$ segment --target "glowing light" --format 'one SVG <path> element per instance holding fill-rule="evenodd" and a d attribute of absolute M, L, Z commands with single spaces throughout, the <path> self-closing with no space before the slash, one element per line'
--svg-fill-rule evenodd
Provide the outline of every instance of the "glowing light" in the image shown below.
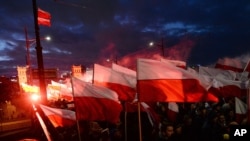
<path fill-rule="evenodd" d="M 51 39 L 51 37 L 50 36 L 47 36 L 46 35 L 45 40 L 50 41 Z"/>
<path fill-rule="evenodd" d="M 38 101 L 40 99 L 40 95 L 36 94 L 32 94 L 31 96 L 31 100 L 34 101 Z"/>
<path fill-rule="evenodd" d="M 154 42 L 150 42 L 149 45 L 150 47 L 154 45 Z"/>

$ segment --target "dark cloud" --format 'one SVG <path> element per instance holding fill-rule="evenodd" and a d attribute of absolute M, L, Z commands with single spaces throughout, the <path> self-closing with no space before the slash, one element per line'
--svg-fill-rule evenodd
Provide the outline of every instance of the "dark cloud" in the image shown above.
<path fill-rule="evenodd" d="M 156 0 L 138 0 L 140 1 L 129 0 L 37 0 L 37 5 L 42 9 L 49 12 L 52 16 L 51 23 L 51 27 L 40 26 L 40 36 L 43 37 L 50 35 L 52 39 L 50 42 L 42 40 L 44 64 L 45 68 L 57 67 L 61 70 L 70 70 L 71 65 L 78 64 L 89 66 L 96 62 L 104 63 L 107 58 L 115 58 L 123 60 L 128 60 L 128 56 L 140 56 L 133 54 L 138 53 L 145 54 L 153 52 L 146 50 L 150 41 L 160 42 L 163 37 L 167 58 L 184 60 L 191 64 L 197 64 L 208 65 L 216 62 L 219 58 L 240 56 L 249 53 L 250 36 L 250 3 L 246 0 L 224 0 L 220 1 L 210 0 Z M 26 61 L 25 59 L 26 51 L 24 28 L 27 28 L 29 39 L 34 39 L 35 37 L 32 1 L 25 0 L 23 1 L 9 0 L 1 2 L 0 9 L 1 26 L 0 35 L 0 74 L 11 74 L 16 73 L 16 66 L 20 66 L 25 65 Z M 36 52 L 34 43 L 31 48 L 31 58 L 33 67 L 36 67 Z M 156 56 L 154 55 L 142 55 L 145 56 Z"/>

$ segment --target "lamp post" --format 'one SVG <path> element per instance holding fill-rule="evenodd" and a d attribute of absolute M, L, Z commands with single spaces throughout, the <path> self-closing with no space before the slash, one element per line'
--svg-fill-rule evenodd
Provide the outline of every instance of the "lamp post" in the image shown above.
<path fill-rule="evenodd" d="M 38 66 L 39 82 L 40 87 L 40 91 L 42 103 L 46 105 L 47 103 L 47 98 L 46 85 L 45 81 L 44 66 L 43 60 L 42 47 L 40 41 L 40 31 L 38 23 L 38 13 L 37 8 L 38 10 L 36 0 L 32 0 L 33 9 L 34 23 L 35 27 L 36 43 L 37 62 Z"/>
<path fill-rule="evenodd" d="M 29 72 L 28 80 L 28 84 L 32 84 L 31 85 L 33 84 L 32 77 L 32 73 L 31 62 L 30 51 L 30 47 L 36 43 L 36 39 L 28 39 L 28 36 L 26 26 L 25 28 L 25 33 L 26 49 L 26 65 L 28 68 L 28 74 Z M 52 39 L 48 36 L 47 36 L 43 38 L 40 38 L 40 40 L 45 40 L 49 41 Z"/>

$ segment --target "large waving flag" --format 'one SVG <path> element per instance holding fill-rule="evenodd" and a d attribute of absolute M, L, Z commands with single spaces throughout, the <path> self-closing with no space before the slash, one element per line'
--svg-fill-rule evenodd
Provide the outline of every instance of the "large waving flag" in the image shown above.
<path fill-rule="evenodd" d="M 133 93 L 135 88 L 136 90 L 137 80 L 136 75 L 136 71 L 130 69 L 116 64 L 114 63 L 112 63 L 112 70 L 117 71 L 115 72 L 120 72 L 128 83 L 130 84 L 128 84 L 132 89 L 133 87 Z M 137 98 L 135 97 L 134 97 L 135 99 Z"/>
<path fill-rule="evenodd" d="M 114 63 L 112 63 L 112 69 L 119 72 L 126 74 L 131 76 L 136 77 L 136 71 L 132 70 L 122 66 L 118 65 Z M 134 85 L 135 87 L 136 83 L 136 79 L 132 81 L 131 80 L 131 85 Z"/>
<path fill-rule="evenodd" d="M 75 112 L 70 110 L 65 109 L 53 108 L 43 105 L 40 105 L 41 108 L 44 113 L 48 118 L 54 127 L 60 127 L 71 126 L 75 124 L 76 123 L 76 119 Z"/>
<path fill-rule="evenodd" d="M 39 8 L 38 9 L 37 13 L 38 13 L 37 17 L 38 19 L 38 24 L 41 25 L 47 26 L 51 26 L 51 20 L 50 22 L 51 18 L 51 17 L 50 13 L 47 12 Z"/>
<path fill-rule="evenodd" d="M 201 79 L 196 75 L 176 66 L 171 63 L 158 61 L 154 60 L 144 59 L 137 59 L 137 73 L 138 81 L 137 79 L 138 99 L 140 101 L 149 101 L 172 102 L 194 102 L 209 101 L 218 102 L 218 98 L 213 95 L 207 91 L 209 84 Z"/>
<path fill-rule="evenodd" d="M 106 121 L 114 123 L 118 122 L 120 117 L 120 113 L 122 110 L 122 104 L 121 106 L 119 99 L 118 101 L 118 96 L 116 92 L 102 86 L 98 86 L 91 83 L 85 82 L 77 78 L 73 77 L 72 80 L 74 95 L 75 106 L 77 119 L 93 121 L 99 120 L 97 121 Z"/>
<path fill-rule="evenodd" d="M 209 67 L 199 66 L 199 74 L 209 76 L 215 78 L 222 78 L 230 80 L 238 80 L 243 81 L 248 80 L 249 71 L 248 73 L 247 71 L 241 72 L 237 72 L 230 70 L 226 70 L 217 68 L 213 68 Z"/>
<path fill-rule="evenodd" d="M 94 79 L 94 84 L 104 86 L 116 92 L 119 96 L 119 100 L 124 101 L 133 101 L 135 97 L 136 91 L 135 89 L 136 85 L 136 77 L 132 75 L 130 75 L 120 72 L 114 70 L 110 68 L 105 67 L 97 64 L 94 64 L 94 74 L 93 81 Z"/>
<path fill-rule="evenodd" d="M 214 78 L 218 77 L 223 78 L 229 80 L 235 80 L 237 76 L 237 73 L 233 71 L 229 70 L 224 70 L 215 68 L 211 68 L 207 67 L 199 66 L 199 74 L 209 76 Z"/>
<path fill-rule="evenodd" d="M 247 95 L 247 90 L 249 82 L 250 81 L 241 81 L 229 80 L 222 78 L 216 77 L 218 78 L 214 78 L 212 82 L 212 85 L 209 90 L 210 91 L 221 97 L 242 97 Z"/>

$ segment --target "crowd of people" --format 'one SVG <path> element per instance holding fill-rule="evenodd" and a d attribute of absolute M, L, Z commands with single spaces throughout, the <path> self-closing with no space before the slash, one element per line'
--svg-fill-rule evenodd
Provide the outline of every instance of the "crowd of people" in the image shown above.
<path fill-rule="evenodd" d="M 79 121 L 80 129 L 76 128 L 78 127 L 60 127 L 57 129 L 59 134 L 65 139 L 73 138 L 76 140 L 82 137 L 82 140 L 101 141 L 138 141 L 140 138 L 140 134 L 143 141 L 213 141 L 222 141 L 229 140 L 230 136 L 230 127 L 237 125 L 248 125 L 247 117 L 246 115 L 242 118 L 238 117 L 235 112 L 235 98 L 226 98 L 228 99 L 221 98 L 219 103 L 214 103 L 207 102 L 193 103 L 177 103 L 178 107 L 178 112 L 174 118 L 169 118 L 168 111 L 168 102 L 162 102 L 150 103 L 151 107 L 157 115 L 157 118 L 152 121 L 149 116 L 146 112 L 141 112 L 141 122 L 141 127 L 139 128 L 139 124 L 138 112 L 127 112 L 123 111 L 121 114 L 120 122 L 116 124 L 110 123 L 103 121 Z M 65 109 L 65 102 L 56 102 L 58 107 L 61 103 Z M 77 135 L 79 130 L 82 136 Z M 244 97 L 242 100 L 245 101 Z"/>

